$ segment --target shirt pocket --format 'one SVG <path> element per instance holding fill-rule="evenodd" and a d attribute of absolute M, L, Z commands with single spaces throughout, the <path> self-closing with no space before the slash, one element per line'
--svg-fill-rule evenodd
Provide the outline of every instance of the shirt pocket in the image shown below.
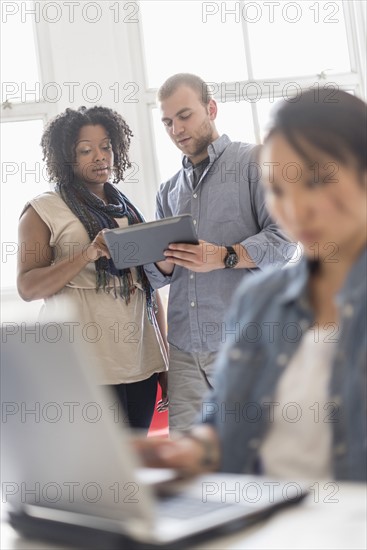
<path fill-rule="evenodd" d="M 207 215 L 208 220 L 220 222 L 233 221 L 239 217 L 240 211 L 239 182 L 229 183 L 216 185 L 212 185 L 209 190 L 208 196 Z"/>

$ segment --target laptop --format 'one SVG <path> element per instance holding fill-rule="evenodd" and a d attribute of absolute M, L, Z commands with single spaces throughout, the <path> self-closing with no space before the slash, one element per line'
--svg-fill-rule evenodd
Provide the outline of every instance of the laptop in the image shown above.
<path fill-rule="evenodd" d="M 150 222 L 131 225 L 127 227 L 106 230 L 104 233 L 104 238 L 116 268 L 121 269 L 129 268 L 166 259 L 164 253 L 170 243 L 181 243 L 198 244 L 198 240 L 192 217 L 189 213 L 183 215 L 166 218 Z"/>
<path fill-rule="evenodd" d="M 157 483 L 153 481 L 157 476 L 157 470 L 144 470 L 131 445 L 131 434 L 123 412 L 118 406 L 115 396 L 97 384 L 95 368 L 84 361 L 81 343 L 70 337 L 70 326 L 66 323 L 3 324 L 1 330 L 1 397 L 2 405 L 1 450 L 2 501 L 6 503 L 10 523 L 23 535 L 90 548 L 126 548 L 130 549 L 183 548 L 212 536 L 241 528 L 263 518 L 282 506 L 301 501 L 306 489 L 298 483 L 232 474 L 210 474 L 186 481 L 171 481 L 176 472 L 162 470 Z"/>

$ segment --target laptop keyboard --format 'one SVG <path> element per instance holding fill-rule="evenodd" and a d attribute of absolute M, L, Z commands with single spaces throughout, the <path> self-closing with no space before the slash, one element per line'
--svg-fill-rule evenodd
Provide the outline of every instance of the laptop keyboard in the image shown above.
<path fill-rule="evenodd" d="M 160 516 L 178 519 L 189 519 L 222 509 L 236 505 L 226 503 L 211 501 L 204 502 L 200 499 L 183 496 L 173 496 L 175 497 L 170 497 L 160 500 L 159 505 L 159 514 Z"/>

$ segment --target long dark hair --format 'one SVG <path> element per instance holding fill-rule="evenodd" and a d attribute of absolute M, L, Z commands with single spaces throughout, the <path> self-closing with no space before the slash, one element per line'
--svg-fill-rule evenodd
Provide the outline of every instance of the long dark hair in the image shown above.
<path fill-rule="evenodd" d="M 326 88 L 317 91 L 313 90 L 303 91 L 302 95 L 290 101 L 286 101 L 274 112 L 265 142 L 275 133 L 281 133 L 293 148 L 307 161 L 311 161 L 302 142 L 306 142 L 314 148 L 326 153 L 343 164 L 347 164 L 352 158 L 356 163 L 358 171 L 362 174 L 367 170 L 367 106 L 362 100 L 351 94 L 343 91 Z"/>

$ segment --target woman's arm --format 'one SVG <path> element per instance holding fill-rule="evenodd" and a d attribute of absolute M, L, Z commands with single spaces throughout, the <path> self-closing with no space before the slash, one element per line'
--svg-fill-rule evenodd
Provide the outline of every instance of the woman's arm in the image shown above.
<path fill-rule="evenodd" d="M 140 439 L 136 439 L 133 441 L 135 449 L 137 450 L 146 465 L 150 467 L 157 467 L 172 468 L 180 471 L 186 475 L 193 475 L 218 470 L 220 466 L 220 450 L 219 441 L 215 429 L 211 426 L 207 424 L 203 425 L 194 426 L 190 432 L 182 437 L 173 440 L 156 438 Z"/>
<path fill-rule="evenodd" d="M 105 250 L 95 242 L 97 238 L 86 248 L 78 250 L 72 249 L 71 256 L 53 264 L 53 250 L 50 244 L 50 230 L 33 208 L 29 207 L 24 213 L 20 220 L 18 233 L 19 237 L 17 285 L 20 296 L 26 301 L 30 301 L 50 297 L 59 291 L 90 262 L 94 261 L 103 255 L 107 255 Z"/>
<path fill-rule="evenodd" d="M 168 357 L 169 349 L 167 338 L 167 331 L 166 314 L 161 297 L 158 290 L 156 292 L 156 300 L 158 308 L 158 310 L 156 314 L 156 317 L 158 325 L 163 341 L 166 351 Z"/>

